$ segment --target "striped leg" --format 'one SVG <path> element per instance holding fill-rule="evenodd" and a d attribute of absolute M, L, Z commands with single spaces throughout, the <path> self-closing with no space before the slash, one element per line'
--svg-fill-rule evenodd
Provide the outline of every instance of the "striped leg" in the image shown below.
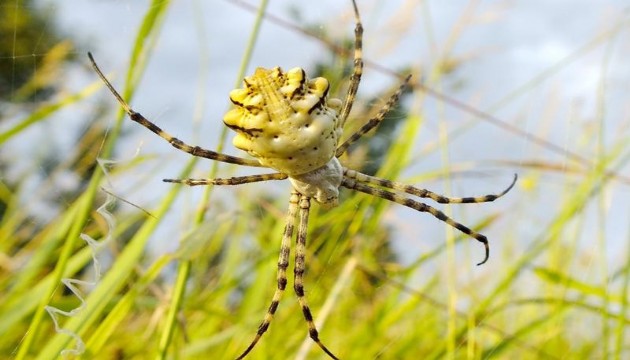
<path fill-rule="evenodd" d="M 279 303 L 287 285 L 287 278 L 286 274 L 290 254 L 291 240 L 293 233 L 296 215 L 298 206 L 299 195 L 296 191 L 292 191 L 289 203 L 289 208 L 286 219 L 286 224 L 282 238 L 278 262 L 277 279 L 277 288 L 273 296 L 271 303 L 265 316 L 257 331 L 257 333 L 254 339 L 247 348 L 236 360 L 242 360 L 254 347 L 268 328 L 278 307 Z"/>
<path fill-rule="evenodd" d="M 401 183 L 363 174 L 354 170 L 344 168 L 344 176 L 350 179 L 356 180 L 357 182 L 380 186 L 423 198 L 429 198 L 439 203 L 445 204 L 452 203 L 474 203 L 491 202 L 501 197 L 511 190 L 517 181 L 517 174 L 515 174 L 512 183 L 504 190 L 497 194 L 491 194 L 474 197 L 461 197 L 463 198 L 448 197 L 434 193 L 428 190 L 415 187 Z"/>
<path fill-rule="evenodd" d="M 427 212 L 440 220 L 483 243 L 485 250 L 485 257 L 478 265 L 484 264 L 489 259 L 489 245 L 486 237 L 453 220 L 440 211 L 426 204 L 410 199 L 389 191 L 373 187 L 369 185 L 360 183 L 347 177 L 343 178 L 341 186 L 385 199 L 413 209 L 422 212 Z"/>
<path fill-rule="evenodd" d="M 319 334 L 313 321 L 313 317 L 311 312 L 305 295 L 303 283 L 303 277 L 305 270 L 306 241 L 307 233 L 310 204 L 310 198 L 305 196 L 301 195 L 299 205 L 300 209 L 299 218 L 300 219 L 296 243 L 295 265 L 294 274 L 294 289 L 296 294 L 309 330 L 309 335 L 313 341 L 317 343 L 324 352 L 333 359 L 339 360 L 319 339 Z"/>
<path fill-rule="evenodd" d="M 362 47 L 363 29 L 357 5 L 355 0 L 353 0 L 353 8 L 355 16 L 355 32 L 354 55 L 354 68 L 350 80 L 350 84 L 339 116 L 340 122 L 340 126 L 342 129 L 352 108 L 360 82 L 363 70 Z"/>
<path fill-rule="evenodd" d="M 259 167 L 263 166 L 256 160 L 246 159 L 216 152 L 196 146 L 191 146 L 176 138 L 166 132 L 139 113 L 135 112 L 123 99 L 113 86 L 107 79 L 97 65 L 91 53 L 88 52 L 88 56 L 95 71 L 111 92 L 132 121 L 136 122 L 153 132 L 167 141 L 174 147 L 180 150 L 188 153 L 194 156 L 201 157 L 223 162 L 249 166 Z"/>
<path fill-rule="evenodd" d="M 364 135 L 372 129 L 376 127 L 381 123 L 385 116 L 398 101 L 403 91 L 409 82 L 411 75 L 408 75 L 400 86 L 397 91 L 393 93 L 385 105 L 381 109 L 376 116 L 371 119 L 364 125 L 347 139 L 344 143 L 339 146 L 336 151 L 336 156 L 338 157 L 342 155 L 347 149 L 350 145 L 360 139 Z"/>
<path fill-rule="evenodd" d="M 289 177 L 285 174 L 279 173 L 273 173 L 269 174 L 261 174 L 227 178 L 203 179 L 163 179 L 164 182 L 173 183 L 179 183 L 191 186 L 206 185 L 239 185 L 249 183 L 260 182 L 274 180 L 283 180 Z"/>

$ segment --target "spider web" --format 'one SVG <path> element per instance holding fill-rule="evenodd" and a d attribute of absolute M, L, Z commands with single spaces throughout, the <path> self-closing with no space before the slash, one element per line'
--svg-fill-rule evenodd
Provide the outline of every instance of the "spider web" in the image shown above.
<path fill-rule="evenodd" d="M 50 316 L 54 324 L 55 331 L 60 334 L 64 334 L 71 337 L 75 340 L 74 347 L 70 349 L 65 349 L 61 351 L 61 356 L 76 355 L 81 355 L 85 350 L 85 344 L 82 338 L 75 332 L 62 327 L 59 316 L 70 317 L 77 316 L 86 307 L 87 303 L 85 299 L 84 291 L 79 288 L 87 288 L 96 287 L 101 277 L 101 264 L 98 258 L 98 254 L 99 250 L 112 241 L 114 232 L 116 225 L 116 220 L 113 214 L 108 211 L 108 208 L 113 207 L 116 201 L 114 197 L 107 191 L 105 191 L 107 195 L 104 203 L 96 211 L 103 219 L 108 227 L 104 237 L 98 241 L 83 232 L 80 237 L 90 249 L 91 253 L 93 270 L 92 280 L 84 280 L 73 278 L 63 278 L 61 281 L 74 295 L 80 302 L 80 305 L 68 311 L 62 310 L 56 307 L 47 305 L 45 309 Z M 98 159 L 98 163 L 107 178 L 107 167 L 116 162 L 109 160 Z"/>

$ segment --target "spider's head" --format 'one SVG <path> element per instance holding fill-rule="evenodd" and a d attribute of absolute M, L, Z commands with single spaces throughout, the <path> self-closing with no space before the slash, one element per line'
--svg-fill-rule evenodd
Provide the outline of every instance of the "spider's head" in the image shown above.
<path fill-rule="evenodd" d="M 302 68 L 294 68 L 285 73 L 278 67 L 271 69 L 257 68 L 253 76 L 244 78 L 244 88 L 236 89 L 230 93 L 230 98 L 235 107 L 224 116 L 224 123 L 238 133 L 233 141 L 234 145 L 255 157 L 264 165 L 291 176 L 307 173 L 323 166 L 333 158 L 341 133 L 337 114 L 341 107 L 341 101 L 337 99 L 328 99 L 329 82 L 324 78 L 309 79 Z"/>
<path fill-rule="evenodd" d="M 333 157 L 329 162 L 320 168 L 304 174 L 289 177 L 289 179 L 295 189 L 303 195 L 313 198 L 321 205 L 325 208 L 329 208 L 338 206 L 339 188 L 343 178 L 343 168 L 337 158 Z"/>

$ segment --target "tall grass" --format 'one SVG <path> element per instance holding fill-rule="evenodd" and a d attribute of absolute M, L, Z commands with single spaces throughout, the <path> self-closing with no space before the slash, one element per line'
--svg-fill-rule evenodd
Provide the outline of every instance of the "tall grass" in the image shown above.
<path fill-rule="evenodd" d="M 314 205 L 309 224 L 306 289 L 324 343 L 343 359 L 542 358 L 625 358 L 630 356 L 629 327 L 630 224 L 611 212 L 610 202 L 627 191 L 630 154 L 627 117 L 609 125 L 606 81 L 593 91 L 600 105 L 594 125 L 572 135 L 583 142 L 555 143 L 545 137 L 545 127 L 536 129 L 489 114 L 540 89 L 541 85 L 597 44 L 609 44 L 600 66 L 603 80 L 613 57 L 616 37 L 627 21 L 598 37 L 585 46 L 496 102 L 487 113 L 443 95 L 459 64 L 453 47 L 465 34 L 471 20 L 465 10 L 438 54 L 428 64 L 408 66 L 414 74 L 414 88 L 378 134 L 358 145 L 344 161 L 386 178 L 419 184 L 455 196 L 470 195 L 465 183 L 483 173 L 483 192 L 495 192 L 505 185 L 514 170 L 521 176 L 517 187 L 495 204 L 471 205 L 466 212 L 451 206 L 452 215 L 491 237 L 492 256 L 487 266 L 474 267 L 483 250 L 474 241 L 455 231 L 442 231 L 428 215 L 402 211 L 394 204 L 362 194 L 343 192 L 340 206 L 327 211 Z M 92 288 L 82 289 L 86 305 L 67 319 L 60 318 L 60 326 L 78 336 L 84 344 L 84 353 L 75 357 L 107 359 L 184 358 L 235 358 L 250 343 L 275 290 L 275 271 L 288 195 L 257 194 L 247 189 L 206 188 L 198 199 L 173 252 L 153 254 L 146 249 L 151 239 L 159 238 L 168 212 L 183 212 L 177 200 L 203 191 L 171 186 L 148 215 L 136 208 L 117 206 L 109 209 L 116 221 L 112 231 L 95 209 L 105 202 L 107 179 L 128 176 L 155 159 L 140 156 L 127 165 L 115 165 L 106 173 L 92 158 L 79 154 L 73 165 L 63 161 L 55 171 L 76 171 L 76 164 L 91 163 L 81 190 L 65 199 L 60 210 L 45 223 L 38 223 L 23 205 L 23 184 L 0 181 L 0 199 L 4 207 L 0 224 L 0 249 L 3 255 L 0 288 L 0 354 L 18 358 L 52 359 L 77 346 L 74 338 L 55 329 L 45 310 L 47 305 L 68 311 L 82 305 L 75 294 L 63 288 L 62 278 L 93 279 L 92 250 L 81 241 L 81 233 L 100 240 L 110 232 L 114 240 L 98 250 L 104 264 L 103 275 Z M 253 359 L 326 358 L 309 339 L 301 310 L 288 290 L 269 330 L 249 356 Z M 130 53 L 130 63 L 121 89 L 126 100 L 141 90 L 140 79 L 158 41 L 170 3 L 156 0 L 148 6 Z M 27 129 L 37 127 L 63 109 L 70 109 L 101 89 L 95 78 L 94 84 L 35 109 L 0 134 L 0 144 L 27 137 Z M 497 155 L 471 164 L 463 155 L 454 156 L 451 144 L 482 126 L 487 135 L 478 141 L 494 142 L 492 122 L 501 124 L 500 136 L 508 136 L 528 150 L 514 146 Z M 335 42 L 324 32 L 316 35 L 330 51 L 330 57 L 319 59 L 317 68 L 331 78 L 339 97 L 349 74 L 348 40 Z M 360 126 L 378 107 L 400 80 L 394 75 L 368 100 L 365 94 L 355 108 L 349 130 Z M 107 160 L 116 148 L 122 127 L 134 127 L 119 111 L 115 125 L 102 142 L 83 140 Z M 235 78 L 240 81 L 251 60 L 266 4 L 264 0 L 250 27 L 250 40 Z M 366 24 L 365 47 L 372 46 L 371 11 L 360 2 Z M 180 178 L 187 178 L 199 164 L 194 158 L 181 166 Z M 453 125 L 446 109 L 459 108 L 467 121 Z M 430 8 L 424 8 L 428 43 L 434 43 Z M 235 169 L 212 166 L 206 175 L 224 177 Z M 425 169 L 420 162 L 438 156 L 441 167 Z M 226 205 L 216 193 L 231 193 L 237 206 Z M 604 137 L 608 125 L 619 129 L 614 139 Z M 383 71 L 379 65 L 369 61 L 365 73 Z M 228 134 L 224 131 L 218 138 L 220 151 Z"/>

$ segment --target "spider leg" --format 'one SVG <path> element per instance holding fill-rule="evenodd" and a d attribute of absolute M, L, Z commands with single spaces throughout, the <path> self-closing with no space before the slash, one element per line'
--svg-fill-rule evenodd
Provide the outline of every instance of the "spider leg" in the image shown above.
<path fill-rule="evenodd" d="M 400 86 L 397 91 L 392 94 L 383 108 L 378 112 L 376 116 L 370 119 L 369 121 L 353 134 L 343 143 L 336 149 L 336 156 L 339 157 L 345 152 L 350 145 L 360 139 L 365 134 L 380 124 L 385 116 L 398 101 L 403 91 L 409 82 L 411 75 L 408 75 Z"/>
<path fill-rule="evenodd" d="M 288 267 L 290 254 L 291 240 L 293 234 L 299 199 L 299 194 L 293 190 L 289 202 L 289 207 L 286 218 L 286 223 L 281 241 L 280 252 L 277 267 L 277 287 L 275 291 L 270 305 L 264 318 L 257 331 L 255 338 L 246 349 L 236 360 L 242 360 L 254 347 L 268 328 L 278 307 L 279 303 L 287 285 L 287 277 L 286 272 Z"/>
<path fill-rule="evenodd" d="M 163 179 L 164 182 L 173 183 L 179 183 L 191 186 L 204 185 L 239 185 L 249 183 L 260 182 L 274 180 L 283 180 L 289 177 L 288 175 L 280 173 L 273 173 L 269 174 L 261 174 L 227 178 L 201 179 Z"/>
<path fill-rule="evenodd" d="M 120 104 L 131 120 L 138 123 L 167 141 L 174 147 L 191 155 L 223 162 L 241 165 L 260 167 L 264 166 L 256 160 L 246 159 L 216 152 L 202 148 L 198 146 L 191 146 L 176 138 L 166 132 L 139 113 L 134 111 L 123 99 L 104 75 L 97 65 L 91 53 L 88 51 L 88 56 L 95 71 Z"/>
<path fill-rule="evenodd" d="M 324 352 L 333 359 L 338 360 L 338 358 L 323 344 L 319 338 L 319 334 L 314 323 L 312 314 L 308 305 L 304 290 L 303 281 L 303 277 L 305 270 L 306 241 L 307 233 L 310 204 L 310 198 L 301 194 L 299 204 L 299 226 L 296 241 L 295 266 L 294 271 L 294 289 L 296 294 L 309 330 L 309 335 L 312 340 L 317 343 Z"/>
<path fill-rule="evenodd" d="M 341 186 L 388 200 L 421 212 L 427 212 L 440 220 L 457 229 L 463 233 L 474 238 L 483 244 L 485 248 L 485 257 L 478 265 L 484 264 L 489 259 L 489 246 L 487 238 L 483 235 L 474 231 L 462 224 L 455 221 L 442 212 L 426 204 L 405 197 L 389 191 L 373 187 L 369 185 L 361 183 L 344 175 Z"/>
<path fill-rule="evenodd" d="M 350 84 L 339 116 L 340 122 L 340 126 L 342 129 L 352 108 L 360 82 L 363 70 L 362 47 L 363 29 L 357 5 L 355 0 L 352 0 L 355 19 L 355 23 L 354 61 L 353 59 L 354 64 L 353 73 L 350 78 Z"/>
<path fill-rule="evenodd" d="M 491 194 L 474 197 L 448 197 L 423 189 L 401 183 L 367 175 L 350 169 L 344 168 L 344 176 L 362 183 L 380 186 L 423 198 L 429 198 L 439 203 L 445 204 L 452 203 L 474 203 L 491 202 L 501 197 L 511 190 L 517 181 L 517 174 L 515 174 L 512 183 L 504 190 L 497 194 Z"/>

